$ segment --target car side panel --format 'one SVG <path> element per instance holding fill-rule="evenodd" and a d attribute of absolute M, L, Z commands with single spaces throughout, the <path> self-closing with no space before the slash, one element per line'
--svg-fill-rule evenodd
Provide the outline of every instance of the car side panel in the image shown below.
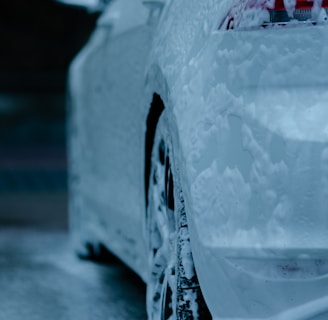
<path fill-rule="evenodd" d="M 83 85 L 77 86 L 73 82 L 70 87 L 79 87 L 73 95 L 76 101 L 75 120 L 77 126 L 78 136 L 76 149 L 79 174 L 78 189 L 72 182 L 73 198 L 80 199 L 75 203 L 80 203 L 82 234 L 87 241 L 104 244 L 144 278 L 146 270 L 144 264 L 145 247 L 143 229 L 143 219 L 145 214 L 144 193 L 144 139 L 147 110 L 143 95 L 144 71 L 151 43 L 152 30 L 148 23 L 148 10 L 138 1 L 131 6 L 127 0 L 116 0 L 100 19 L 94 38 L 101 37 L 99 45 L 92 47 L 91 43 L 87 54 L 82 52 L 71 68 L 71 81 L 79 82 L 83 78 Z M 133 23 L 128 19 L 134 14 Z"/>
<path fill-rule="evenodd" d="M 312 311 L 304 319 L 321 314 L 326 315 L 327 307 L 321 303 L 327 295 L 327 268 L 317 270 L 318 259 L 326 267 L 327 219 L 327 153 L 328 138 L 326 120 L 328 116 L 326 107 L 328 82 L 325 73 L 327 69 L 327 27 L 284 28 L 235 32 L 218 31 L 218 27 L 231 2 L 225 1 L 190 1 L 174 1 L 168 15 L 155 38 L 152 63 L 157 66 L 150 70 L 150 74 L 161 74 L 167 84 L 162 94 L 169 111 L 177 160 L 182 177 L 184 194 L 191 231 L 191 239 L 197 271 L 204 295 L 215 319 L 263 319 L 268 317 L 298 319 L 304 310 L 300 307 L 306 303 Z M 300 268 L 292 269 L 293 262 Z M 152 78 L 148 85 L 155 82 Z"/>

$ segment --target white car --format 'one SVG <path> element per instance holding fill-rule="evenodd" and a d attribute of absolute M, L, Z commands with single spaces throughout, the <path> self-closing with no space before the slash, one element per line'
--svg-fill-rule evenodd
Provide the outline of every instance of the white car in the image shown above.
<path fill-rule="evenodd" d="M 72 64 L 69 77 L 70 101 L 70 203 L 71 225 L 74 242 L 79 250 L 91 245 L 94 250 L 104 245 L 135 271 L 147 284 L 147 307 L 149 319 L 243 319 L 328 320 L 328 53 L 327 0 L 113 0 L 101 16 L 91 39 Z"/>

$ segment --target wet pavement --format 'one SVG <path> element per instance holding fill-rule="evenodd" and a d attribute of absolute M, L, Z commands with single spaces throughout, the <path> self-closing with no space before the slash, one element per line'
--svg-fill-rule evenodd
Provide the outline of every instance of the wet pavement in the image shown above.
<path fill-rule="evenodd" d="M 67 232 L 59 230 L 39 230 L 31 228 L 0 228 L 0 319 L 13 320 L 27 319 L 32 320 L 54 320 L 133 319 L 146 319 L 145 306 L 145 286 L 138 277 L 122 264 L 114 259 L 108 266 L 78 259 L 73 255 L 70 247 Z"/>

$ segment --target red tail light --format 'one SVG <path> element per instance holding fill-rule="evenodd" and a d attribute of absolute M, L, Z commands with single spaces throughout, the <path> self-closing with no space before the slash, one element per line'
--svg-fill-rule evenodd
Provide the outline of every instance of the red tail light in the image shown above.
<path fill-rule="evenodd" d="M 231 8 L 227 15 L 220 25 L 219 29 L 224 30 L 236 29 L 243 30 L 262 27 L 278 26 L 282 26 L 300 24 L 311 24 L 309 25 L 328 22 L 328 0 L 240 0 L 235 6 Z"/>

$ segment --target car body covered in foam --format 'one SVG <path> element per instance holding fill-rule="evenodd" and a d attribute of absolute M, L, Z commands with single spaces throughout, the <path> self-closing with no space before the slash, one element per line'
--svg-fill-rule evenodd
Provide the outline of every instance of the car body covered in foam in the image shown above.
<path fill-rule="evenodd" d="M 174 150 L 174 157 L 181 173 L 195 266 L 206 302 L 214 319 L 326 319 L 328 312 L 328 215 L 328 92 L 327 88 L 328 52 L 328 28 L 324 25 L 300 25 L 228 30 L 220 27 L 236 0 L 207 0 L 155 1 L 146 7 L 141 1 L 116 0 L 111 3 L 103 14 L 91 39 L 72 64 L 70 72 L 70 158 L 71 222 L 76 245 L 87 242 L 103 243 L 141 276 L 147 283 L 147 242 L 145 228 L 146 201 L 145 197 L 146 123 L 155 94 L 161 97 L 168 115 Z"/>

